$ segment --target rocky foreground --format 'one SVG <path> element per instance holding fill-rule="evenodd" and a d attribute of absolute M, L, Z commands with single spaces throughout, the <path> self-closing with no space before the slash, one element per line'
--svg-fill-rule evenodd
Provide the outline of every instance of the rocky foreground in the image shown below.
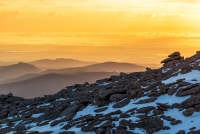
<path fill-rule="evenodd" d="M 76 133 L 99 134 L 132 134 L 136 133 L 141 134 L 168 134 L 166 133 L 173 134 L 200 134 L 200 125 L 199 121 L 200 117 L 200 52 L 198 52 L 192 57 L 184 59 L 179 52 L 175 52 L 167 57 L 169 58 L 162 61 L 163 67 L 154 70 L 147 68 L 145 72 L 137 72 L 129 74 L 122 73 L 118 76 L 112 76 L 108 78 L 96 81 L 94 84 L 85 83 L 82 85 L 77 84 L 77 85 L 67 87 L 56 94 L 32 99 L 24 99 L 20 97 L 16 97 L 11 94 L 5 95 L 0 95 L 0 134 L 14 134 L 12 133 L 20 134 L 26 133 L 27 134 L 72 134 Z"/>

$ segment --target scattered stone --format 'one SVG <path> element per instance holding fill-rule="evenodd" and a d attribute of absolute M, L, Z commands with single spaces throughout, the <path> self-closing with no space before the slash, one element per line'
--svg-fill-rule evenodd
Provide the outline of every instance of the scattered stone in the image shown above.
<path fill-rule="evenodd" d="M 192 108 L 188 109 L 186 109 L 183 113 L 186 117 L 189 116 L 191 116 L 194 112 L 195 110 Z"/>
<path fill-rule="evenodd" d="M 198 131 L 191 131 L 186 134 L 200 134 L 200 130 L 196 130 Z"/>
<path fill-rule="evenodd" d="M 139 121 L 138 126 L 140 128 L 145 129 L 148 134 L 151 134 L 158 131 L 163 129 L 163 122 L 159 117 L 155 116 L 156 117 L 147 117 L 144 119 Z"/>
<path fill-rule="evenodd" d="M 118 111 L 111 112 L 107 114 L 104 115 L 107 116 L 118 114 L 121 114 L 123 112 L 120 110 L 116 110 Z"/>
<path fill-rule="evenodd" d="M 158 98 L 149 98 L 147 99 L 141 100 L 136 103 L 133 104 L 143 104 L 153 102 Z"/>
<path fill-rule="evenodd" d="M 158 109 L 154 109 L 153 112 L 154 115 L 160 115 L 165 113 L 163 111 Z"/>
<path fill-rule="evenodd" d="M 75 134 L 75 132 L 71 131 L 64 131 L 62 132 L 58 133 L 60 134 Z"/>
<path fill-rule="evenodd" d="M 110 100 L 114 102 L 117 102 L 122 100 L 128 97 L 127 96 L 126 94 L 114 94 L 110 96 Z"/>
<path fill-rule="evenodd" d="M 197 128 L 195 127 L 193 127 L 188 130 L 193 130 Z"/>
<path fill-rule="evenodd" d="M 114 108 L 121 108 L 125 106 L 130 103 L 130 99 L 126 98 L 128 99 L 121 100 L 123 101 L 117 103 L 112 106 Z"/>
<path fill-rule="evenodd" d="M 131 117 L 129 114 L 125 113 L 121 113 L 120 116 L 120 118 L 127 118 Z"/>
<path fill-rule="evenodd" d="M 181 130 L 176 133 L 177 134 L 185 134 L 185 131 L 183 130 Z"/>
<path fill-rule="evenodd" d="M 175 125 L 180 124 L 183 122 L 180 120 L 174 120 L 170 122 L 171 125 Z"/>
<path fill-rule="evenodd" d="M 138 114 L 139 113 L 143 113 L 147 114 L 152 110 L 156 108 L 153 106 L 146 106 L 148 107 L 144 107 L 136 110 Z"/>
<path fill-rule="evenodd" d="M 95 110 L 93 111 L 97 113 L 102 112 L 108 109 L 108 107 L 105 107 L 98 109 Z"/>

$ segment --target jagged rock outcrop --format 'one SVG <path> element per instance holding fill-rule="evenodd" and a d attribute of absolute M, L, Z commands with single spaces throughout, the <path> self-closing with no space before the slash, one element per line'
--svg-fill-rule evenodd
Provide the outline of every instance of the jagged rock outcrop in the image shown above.
<path fill-rule="evenodd" d="M 180 134 L 187 133 L 199 133 L 200 97 L 200 50 L 194 55 L 185 59 L 184 59 L 179 52 L 175 52 L 169 55 L 168 58 L 162 61 L 163 67 L 156 69 L 147 68 L 145 72 L 137 72 L 128 74 L 122 73 L 118 76 L 111 76 L 111 77 L 96 81 L 97 82 L 92 84 L 86 83 L 69 86 L 55 94 L 31 99 L 26 99 L 14 96 L 12 94 L 4 95 L 0 95 L 0 133 L 4 134 L 9 133 L 21 134 L 25 133 L 29 134 L 38 133 L 44 133 L 49 134 L 53 133 L 64 134 L 84 133 L 88 132 L 100 134 L 105 133 L 121 134 L 138 133 L 142 134 L 163 133 L 176 133 Z M 174 129 L 175 126 L 179 126 L 180 129 Z"/>
<path fill-rule="evenodd" d="M 175 66 L 175 64 L 179 63 L 184 61 L 184 57 L 181 57 L 180 52 L 175 52 L 171 54 L 168 56 L 169 57 L 160 62 L 163 63 L 164 63 L 164 67 L 171 67 Z"/>

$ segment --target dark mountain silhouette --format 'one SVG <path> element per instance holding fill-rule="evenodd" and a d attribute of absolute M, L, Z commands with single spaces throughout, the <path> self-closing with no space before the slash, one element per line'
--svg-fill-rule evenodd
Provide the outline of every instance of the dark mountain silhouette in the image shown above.
<path fill-rule="evenodd" d="M 39 73 L 41 70 L 36 67 L 36 66 L 25 63 L 20 62 L 17 64 L 6 66 L 1 66 L 0 69 L 0 81 L 8 79 L 14 78 L 30 73 Z"/>
<path fill-rule="evenodd" d="M 43 59 L 30 62 L 30 64 L 34 65 L 42 69 L 57 69 L 62 68 L 77 67 L 85 66 L 93 64 L 95 64 L 95 62 L 89 62 L 81 61 L 73 59 L 67 59 L 59 58 L 54 60 L 48 59 Z"/>
<path fill-rule="evenodd" d="M 61 74 L 66 73 L 83 72 L 101 72 L 99 71 L 108 72 L 114 72 L 112 71 L 119 72 L 131 72 L 144 71 L 145 69 L 145 67 L 129 63 L 124 63 L 110 62 L 106 62 L 104 63 L 100 63 L 87 66 L 83 67 L 72 68 L 62 69 L 53 69 L 47 70 L 41 73 L 43 74 L 54 73 Z"/>
<path fill-rule="evenodd" d="M 48 74 L 22 81 L 18 82 L 11 83 L 5 84 L 1 84 L 0 87 L 0 94 L 6 94 L 11 92 L 12 93 L 15 95 L 27 98 L 31 98 L 45 95 L 46 94 L 52 94 L 57 92 L 61 89 L 74 84 L 82 84 L 87 81 L 90 83 L 92 83 L 96 81 L 98 79 L 109 77 L 112 75 L 116 75 L 119 73 L 113 72 L 87 72 L 85 73 L 80 73 L 72 75 L 56 74 Z"/>

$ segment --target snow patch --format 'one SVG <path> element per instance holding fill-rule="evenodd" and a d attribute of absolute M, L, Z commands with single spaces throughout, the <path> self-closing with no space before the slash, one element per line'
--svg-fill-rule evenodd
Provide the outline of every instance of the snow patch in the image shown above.
<path fill-rule="evenodd" d="M 32 118 L 37 118 L 45 113 L 39 113 L 38 114 L 34 114 L 33 113 Z"/>
<path fill-rule="evenodd" d="M 175 82 L 179 79 L 186 79 L 184 81 L 191 83 L 199 83 L 200 81 L 200 71 L 196 70 L 192 70 L 191 72 L 184 74 L 180 74 L 180 73 L 176 76 L 170 78 L 166 80 L 162 81 L 162 83 L 167 84 L 169 84 Z M 192 81 L 195 79 L 197 81 Z"/>
<path fill-rule="evenodd" d="M 163 73 L 165 73 L 173 69 L 171 68 L 165 68 L 167 69 L 163 69 L 162 72 Z"/>

